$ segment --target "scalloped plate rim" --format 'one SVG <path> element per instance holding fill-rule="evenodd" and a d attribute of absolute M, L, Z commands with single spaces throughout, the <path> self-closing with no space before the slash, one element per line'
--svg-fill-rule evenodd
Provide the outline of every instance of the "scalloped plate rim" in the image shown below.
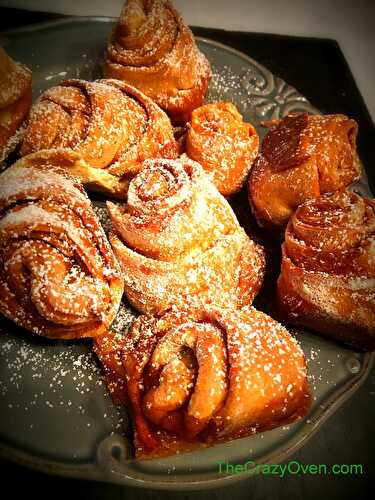
<path fill-rule="evenodd" d="M 25 451 L 20 450 L 0 441 L 0 457 L 35 470 L 58 476 L 89 480 L 95 480 L 150 489 L 187 491 L 192 490 L 202 490 L 226 486 L 251 477 L 251 472 L 238 475 L 219 476 L 211 479 L 205 479 L 201 481 L 175 480 L 163 481 L 159 479 L 155 480 L 144 480 L 111 470 L 106 470 L 99 468 L 97 463 L 87 463 L 65 464 L 61 462 L 41 458 Z M 375 353 L 363 353 L 363 361 L 360 372 L 349 380 L 327 398 L 324 405 L 317 410 L 313 420 L 296 432 L 294 436 L 283 445 L 264 455 L 260 463 L 275 463 L 283 461 L 294 452 L 300 449 L 317 431 L 324 422 L 346 401 L 355 393 L 364 382 L 371 370 L 375 357 Z M 116 21 L 117 17 L 97 16 L 85 16 L 81 17 L 69 17 L 37 23 L 0 32 L 0 38 L 15 35 L 48 29 L 57 26 L 86 22 L 101 22 L 110 23 Z M 196 36 L 197 40 L 222 49 L 235 55 L 272 74 L 268 69 L 246 54 L 230 46 L 206 37 Z M 315 107 L 308 103 L 312 110 L 319 111 Z"/>

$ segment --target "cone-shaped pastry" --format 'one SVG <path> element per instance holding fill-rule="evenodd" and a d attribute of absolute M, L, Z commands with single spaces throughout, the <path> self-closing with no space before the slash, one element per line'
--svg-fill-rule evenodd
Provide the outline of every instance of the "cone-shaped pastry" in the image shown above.
<path fill-rule="evenodd" d="M 105 76 L 125 81 L 135 86 L 151 98 L 168 113 L 174 123 L 187 121 L 190 117 L 192 110 L 201 105 L 206 92 L 211 75 L 209 63 L 203 54 L 198 50 L 192 33 L 173 6 L 168 0 L 128 0 L 123 9 L 117 26 L 113 32 L 108 43 L 104 71 Z"/>

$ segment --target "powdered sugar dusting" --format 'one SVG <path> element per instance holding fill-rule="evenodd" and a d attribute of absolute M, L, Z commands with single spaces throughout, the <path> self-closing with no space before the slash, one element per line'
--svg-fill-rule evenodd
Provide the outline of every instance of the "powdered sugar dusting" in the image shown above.
<path fill-rule="evenodd" d="M 63 148 L 73 151 L 83 160 L 87 171 L 81 166 L 77 174 L 80 180 L 91 188 L 97 188 L 124 198 L 129 180 L 133 176 L 140 170 L 142 162 L 147 158 L 156 158 L 160 157 L 173 158 L 177 157 L 177 145 L 174 139 L 172 126 L 167 117 L 154 102 L 129 85 L 113 80 L 103 80 L 92 82 L 81 80 L 68 80 L 43 92 L 31 110 L 30 116 L 21 147 L 22 156 L 45 149 Z"/>
<path fill-rule="evenodd" d="M 38 438 L 42 444 L 46 438 L 45 428 L 48 422 L 49 432 L 56 433 L 56 437 L 51 436 L 44 445 L 46 451 L 51 448 L 50 454 L 54 454 L 62 424 L 68 428 L 74 441 L 68 441 L 65 446 L 69 461 L 82 455 L 98 433 L 124 432 L 127 419 L 123 409 L 117 408 L 112 404 L 101 369 L 89 345 L 81 344 L 58 344 L 38 342 L 28 337 L 1 332 L 0 347 L 0 354 L 2 365 L 2 377 L 0 383 L 0 392 L 2 403 L 2 415 L 6 423 L 8 438 L 18 439 L 16 433 L 22 433 L 23 443 L 29 443 Z M 77 447 L 76 442 L 84 436 L 84 448 Z M 95 401 L 95 406 L 90 402 Z M 16 421 L 16 426 L 11 424 Z"/>
<path fill-rule="evenodd" d="M 201 166 L 184 156 L 177 160 L 150 160 L 145 162 L 143 170 L 130 182 L 127 205 L 121 206 L 107 203 L 117 236 L 112 236 L 111 240 L 115 253 L 122 265 L 125 282 L 125 294 L 133 306 L 141 312 L 153 313 L 165 311 L 170 305 L 178 303 L 182 306 L 189 304 L 193 307 L 203 302 L 223 304 L 233 304 L 236 308 L 251 302 L 259 289 L 263 274 L 264 262 L 263 249 L 252 241 L 243 231 L 227 201 L 218 192 L 206 176 Z"/>

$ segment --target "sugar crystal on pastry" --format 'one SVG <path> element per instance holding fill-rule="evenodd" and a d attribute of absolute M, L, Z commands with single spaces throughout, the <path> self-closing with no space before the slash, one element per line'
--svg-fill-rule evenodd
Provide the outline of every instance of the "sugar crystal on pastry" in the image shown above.
<path fill-rule="evenodd" d="M 374 200 L 363 198 L 354 193 L 344 190 L 333 194 L 325 195 L 301 205 L 292 217 L 287 227 L 283 249 L 282 267 L 278 283 L 278 300 L 280 313 L 285 320 L 291 323 L 308 327 L 324 335 L 344 342 L 361 349 L 372 350 L 375 345 L 375 259 L 374 251 L 375 213 Z"/>
<path fill-rule="evenodd" d="M 77 161 L 68 163 L 64 166 L 70 173 L 78 178 L 91 189 L 96 189 L 116 197 L 125 198 L 130 179 L 140 170 L 143 160 L 158 157 L 173 158 L 177 157 L 177 146 L 170 121 L 163 111 L 151 100 L 134 87 L 115 80 L 100 80 L 92 82 L 81 80 L 68 80 L 45 91 L 32 108 L 29 121 L 21 147 L 21 154 L 26 155 L 42 151 L 46 159 L 48 150 L 59 149 L 68 159 L 74 154 Z M 49 156 L 52 163 L 53 157 Z"/>
<path fill-rule="evenodd" d="M 54 338 L 73 338 L 98 335 L 110 325 L 117 311 L 123 290 L 123 283 L 117 263 L 103 231 L 94 213 L 89 200 L 79 184 L 55 171 L 48 172 L 27 164 L 27 159 L 23 159 L 0 175 L 0 311 L 21 326 L 38 334 Z"/>
<path fill-rule="evenodd" d="M 105 76 L 125 81 L 133 85 L 150 97 L 162 108 L 167 111 L 173 122 L 180 123 L 188 120 L 193 109 L 201 105 L 206 92 L 211 75 L 210 66 L 206 58 L 198 49 L 192 33 L 169 0 L 127 0 L 120 15 L 119 21 L 112 33 L 108 42 L 105 62 L 103 68 Z"/>
<path fill-rule="evenodd" d="M 259 139 L 253 126 L 249 123 L 244 122 L 242 116 L 234 105 L 228 102 L 217 102 L 215 103 L 207 104 L 193 111 L 191 121 L 188 125 L 186 137 L 186 153 L 192 159 L 200 163 L 206 171 L 210 173 L 214 183 L 223 195 L 228 196 L 239 190 L 244 183 L 251 168 L 258 151 Z"/>
<path fill-rule="evenodd" d="M 303 202 L 317 197 L 323 194 L 343 189 L 359 178 L 360 166 L 356 150 L 356 139 L 358 128 L 356 122 L 343 115 L 310 115 L 303 113 L 288 116 L 271 124 L 271 129 L 264 138 L 261 151 L 250 173 L 248 185 L 250 203 L 259 224 L 269 228 L 284 227 L 295 209 Z"/>
<path fill-rule="evenodd" d="M 142 170 L 132 181 L 129 187 L 127 204 L 123 206 L 107 203 L 116 234 L 111 235 L 110 240 L 116 254 L 122 265 L 125 282 L 125 294 L 132 305 L 142 312 L 152 313 L 160 312 L 177 303 L 188 304 L 195 307 L 204 302 L 215 303 L 231 303 L 239 307 L 252 301 L 262 282 L 264 263 L 263 250 L 249 238 L 239 224 L 230 206 L 210 181 L 199 164 L 181 156 L 180 160 L 150 160 L 145 162 Z"/>
<path fill-rule="evenodd" d="M 26 66 L 14 61 L 10 58 L 2 47 L 0 47 L 0 164 L 14 150 L 22 138 L 23 132 L 23 126 L 30 108 L 31 107 L 32 93 L 31 85 L 32 79 L 31 71 Z"/>
<path fill-rule="evenodd" d="M 241 310 L 205 306 L 195 318 L 185 311 L 173 310 L 157 318 L 141 316 L 136 320 L 116 352 L 123 360 L 123 376 L 126 381 L 127 403 L 130 407 L 135 428 L 136 458 L 155 458 L 211 445 L 217 442 L 238 438 L 290 422 L 304 415 L 310 406 L 310 397 L 305 360 L 300 346 L 280 324 L 251 307 L 246 307 Z M 100 354 L 100 344 L 96 348 Z M 103 362 L 110 363 L 110 358 Z"/>

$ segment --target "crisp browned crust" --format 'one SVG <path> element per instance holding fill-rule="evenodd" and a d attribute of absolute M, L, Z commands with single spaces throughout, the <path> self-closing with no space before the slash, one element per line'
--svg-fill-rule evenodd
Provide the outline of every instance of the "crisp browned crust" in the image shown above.
<path fill-rule="evenodd" d="M 181 156 L 180 160 L 148 160 L 140 174 L 132 180 L 129 188 L 127 204 L 122 207 L 111 203 L 107 204 L 116 233 L 110 237 L 111 244 L 122 266 L 125 280 L 125 292 L 130 303 L 140 312 L 153 314 L 163 312 L 174 304 L 196 307 L 203 303 L 222 304 L 231 304 L 235 307 L 241 307 L 251 302 L 261 286 L 264 269 L 263 249 L 249 238 L 239 224 L 230 206 L 210 181 L 199 164 Z"/>
<path fill-rule="evenodd" d="M 278 304 L 281 317 L 290 323 L 308 327 L 328 337 L 342 341 L 360 349 L 373 350 L 375 346 L 375 200 L 364 199 L 354 193 L 342 191 L 331 195 L 325 195 L 301 205 L 290 220 L 286 231 L 281 272 L 278 282 Z"/>
<path fill-rule="evenodd" d="M 2 162 L 16 147 L 21 139 L 20 128 L 23 124 L 27 116 L 31 106 L 32 96 L 32 78 L 31 71 L 23 65 L 12 60 L 6 53 L 2 47 L 0 47 L 0 162 Z"/>
<path fill-rule="evenodd" d="M 359 178 L 360 170 L 356 149 L 357 123 L 343 115 L 309 115 L 305 113 L 285 117 L 270 130 L 263 141 L 262 150 L 251 171 L 248 184 L 250 204 L 260 225 L 272 228 L 284 228 L 291 214 L 303 202 L 321 195 L 344 188 Z"/>
<path fill-rule="evenodd" d="M 240 190 L 246 180 L 258 151 L 259 139 L 254 127 L 249 123 L 244 122 L 241 115 L 233 104 L 228 102 L 219 102 L 208 104 L 194 110 L 191 119 L 186 136 L 186 154 L 192 159 L 200 163 L 206 171 L 210 173 L 213 182 L 221 193 L 225 196 L 229 196 Z"/>
<path fill-rule="evenodd" d="M 105 63 L 103 68 L 105 76 L 125 81 L 137 87 L 150 97 L 168 113 L 174 123 L 182 123 L 190 119 L 191 111 L 201 105 L 205 96 L 211 76 L 210 66 L 205 56 L 198 50 L 192 33 L 170 2 L 166 0 L 128 0 L 123 9 L 117 26 L 114 30 L 108 43 Z"/>
<path fill-rule="evenodd" d="M 114 80 L 102 80 L 91 82 L 80 80 L 68 80 L 44 92 L 32 109 L 20 152 L 25 155 L 55 148 L 75 153 L 81 160 L 81 168 L 71 172 L 91 189 L 99 190 L 118 198 L 125 198 L 130 179 L 139 172 L 143 161 L 148 158 L 177 158 L 177 146 L 169 118 L 154 102 L 137 89 L 125 83 Z"/>
<path fill-rule="evenodd" d="M 27 158 L 22 160 L 0 175 L 0 312 L 21 326 L 39 335 L 60 339 L 92 337 L 102 333 L 109 327 L 117 311 L 123 292 L 123 282 L 119 268 L 105 235 L 95 215 L 90 202 L 80 185 L 53 171 L 46 171 L 27 165 Z"/>
<path fill-rule="evenodd" d="M 310 406 L 311 400 L 304 355 L 299 345 L 284 327 L 268 316 L 249 306 L 239 310 L 209 306 L 205 306 L 194 316 L 184 311 L 173 310 L 158 318 L 141 316 L 135 320 L 120 350 L 116 344 L 114 350 L 105 347 L 108 365 L 111 352 L 122 358 L 126 384 L 127 401 L 130 407 L 135 427 L 135 440 L 136 458 L 152 458 L 165 456 L 252 434 L 291 422 L 306 414 Z"/>

